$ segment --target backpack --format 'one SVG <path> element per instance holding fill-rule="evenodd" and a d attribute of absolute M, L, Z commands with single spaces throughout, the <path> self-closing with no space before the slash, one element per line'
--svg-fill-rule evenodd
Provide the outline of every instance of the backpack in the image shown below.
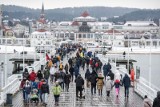
<path fill-rule="evenodd" d="M 98 67 L 98 63 L 96 63 L 95 66 Z"/>

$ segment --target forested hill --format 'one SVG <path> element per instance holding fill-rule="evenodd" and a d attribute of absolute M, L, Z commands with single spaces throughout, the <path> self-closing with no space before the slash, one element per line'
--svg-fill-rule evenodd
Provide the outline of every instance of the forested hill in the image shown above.
<path fill-rule="evenodd" d="M 158 26 L 159 22 L 158 22 L 160 18 L 160 9 L 153 9 L 155 10 L 147 9 L 142 9 L 144 10 L 139 10 L 128 13 L 126 13 L 126 14 L 121 16 L 118 18 L 112 18 L 108 19 L 108 21 L 117 22 L 129 21 L 142 20 L 143 22 L 143 20 L 147 21 L 145 20 L 150 20 L 154 21 Z"/>
<path fill-rule="evenodd" d="M 111 18 L 109 17 L 117 16 L 121 16 L 127 13 L 128 13 L 139 10 L 135 8 L 130 8 L 114 7 L 104 7 L 98 6 L 100 7 L 81 7 L 67 8 L 63 8 L 51 9 L 45 10 L 45 14 L 47 19 L 60 21 L 65 20 L 71 20 L 75 17 L 77 17 L 81 15 L 84 11 L 88 11 L 88 13 L 92 16 L 97 18 L 104 17 Z M 2 5 L 3 13 L 4 15 L 8 15 L 11 18 L 16 18 L 20 19 L 28 17 L 31 18 L 38 18 L 40 14 L 41 9 L 34 9 L 23 7 L 11 5 Z"/>

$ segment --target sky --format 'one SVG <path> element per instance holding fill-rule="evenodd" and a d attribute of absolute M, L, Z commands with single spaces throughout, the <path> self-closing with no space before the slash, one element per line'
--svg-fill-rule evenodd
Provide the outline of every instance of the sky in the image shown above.
<path fill-rule="evenodd" d="M 99 6 L 116 7 L 126 7 L 133 8 L 150 9 L 160 9 L 160 0 L 0 0 L 0 4 L 9 5 L 15 5 L 22 6 L 26 7 L 33 8 L 37 9 L 38 7 L 40 10 L 43 1 L 45 9 L 63 8 L 66 7 L 73 7 L 90 6 Z"/>

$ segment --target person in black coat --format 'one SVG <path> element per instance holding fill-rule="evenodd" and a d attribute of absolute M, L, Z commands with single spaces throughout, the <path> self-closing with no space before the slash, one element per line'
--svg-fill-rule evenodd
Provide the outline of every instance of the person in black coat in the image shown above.
<path fill-rule="evenodd" d="M 110 70 L 108 74 L 109 78 L 110 76 L 111 81 L 114 81 L 114 73 Z"/>
<path fill-rule="evenodd" d="M 122 85 L 124 85 L 125 91 L 125 97 L 129 97 L 129 88 L 131 84 L 129 83 L 131 82 L 129 77 L 126 73 L 123 79 Z"/>
<path fill-rule="evenodd" d="M 27 68 L 25 68 L 23 74 L 23 78 L 26 78 L 28 81 L 29 77 L 29 73 Z"/>
<path fill-rule="evenodd" d="M 80 98 L 82 98 L 82 92 L 84 85 L 84 80 L 81 76 L 80 73 L 76 79 L 75 78 L 76 86 L 76 96 L 78 99 L 78 94 L 80 91 Z"/>
<path fill-rule="evenodd" d="M 86 86 L 89 87 L 89 79 L 91 74 L 89 70 L 90 69 L 87 69 L 85 75 L 86 82 Z"/>
<path fill-rule="evenodd" d="M 96 94 L 96 89 L 97 77 L 98 79 L 97 73 L 93 70 L 91 75 L 89 79 L 89 80 L 91 83 L 91 93 L 93 96 L 93 88 L 94 90 L 94 94 Z"/>
<path fill-rule="evenodd" d="M 153 107 L 160 107 L 160 91 L 157 92 L 157 96 L 154 100 L 153 103 Z"/>
<path fill-rule="evenodd" d="M 71 80 L 71 76 L 67 71 L 64 79 L 65 87 L 65 88 L 68 93 L 69 85 Z"/>
<path fill-rule="evenodd" d="M 71 75 L 71 80 L 73 83 L 73 77 L 74 69 L 72 65 L 69 70 L 69 71 Z"/>
<path fill-rule="evenodd" d="M 41 87 L 42 99 L 43 105 L 47 105 L 47 97 L 49 93 L 49 86 L 44 79 L 42 86 Z"/>
<path fill-rule="evenodd" d="M 43 80 L 43 75 L 41 71 L 42 70 L 38 70 L 37 76 L 40 82 L 41 80 L 42 78 Z"/>

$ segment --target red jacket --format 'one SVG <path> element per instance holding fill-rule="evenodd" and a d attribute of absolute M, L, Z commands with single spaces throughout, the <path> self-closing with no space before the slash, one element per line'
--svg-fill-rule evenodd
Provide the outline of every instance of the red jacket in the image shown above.
<path fill-rule="evenodd" d="M 29 76 L 29 80 L 31 81 L 35 81 L 36 77 L 37 77 L 35 72 L 33 71 L 32 71 Z"/>
<path fill-rule="evenodd" d="M 41 80 L 38 85 L 38 89 L 41 89 L 41 87 L 43 84 L 43 82 Z"/>

